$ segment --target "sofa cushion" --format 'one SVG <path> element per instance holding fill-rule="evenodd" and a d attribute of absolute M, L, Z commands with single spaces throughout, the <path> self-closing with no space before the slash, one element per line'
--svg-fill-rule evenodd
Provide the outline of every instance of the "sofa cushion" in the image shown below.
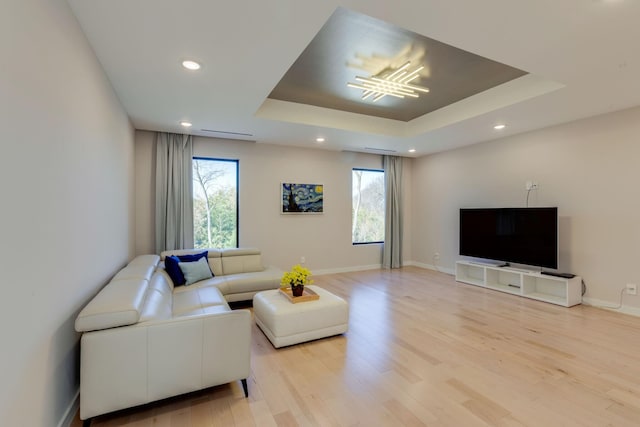
<path fill-rule="evenodd" d="M 129 280 L 124 279 L 111 282 L 100 291 L 80 313 L 76 319 L 75 324 L 76 331 L 80 332 L 84 332 L 134 324 L 138 322 L 148 286 L 148 280 L 133 279 Z"/>
<path fill-rule="evenodd" d="M 135 257 L 132 261 L 128 263 L 128 266 L 141 265 L 154 265 L 154 266 L 158 264 L 160 260 L 160 256 L 153 254 L 148 254 L 146 255 L 139 255 Z"/>
<path fill-rule="evenodd" d="M 142 280 L 149 280 L 151 277 L 155 269 L 155 264 L 148 265 L 142 264 L 130 264 L 120 270 L 112 279 L 112 281 L 123 280 L 133 280 L 137 279 Z"/>
<path fill-rule="evenodd" d="M 144 305 L 140 315 L 139 322 L 140 323 L 157 320 L 164 320 L 172 318 L 172 296 L 170 295 L 164 294 L 158 290 L 149 288 L 147 292 Z"/>
<path fill-rule="evenodd" d="M 173 282 L 164 268 L 162 268 L 162 263 L 156 270 L 156 271 L 150 280 L 149 288 L 154 287 L 152 288 L 158 289 L 164 293 L 172 293 L 174 289 L 174 285 Z"/>
<path fill-rule="evenodd" d="M 191 312 L 198 309 L 211 306 L 225 306 L 228 310 L 228 305 L 224 297 L 219 290 L 215 287 L 191 288 L 187 287 L 185 291 L 173 293 L 173 306 L 172 311 L 173 315 L 181 315 L 187 312 Z"/>
<path fill-rule="evenodd" d="M 213 276 L 210 269 L 208 264 L 206 258 L 203 257 L 193 262 L 180 262 L 179 266 L 184 276 L 185 280 L 185 285 L 190 285 L 196 282 L 207 279 L 212 278 Z"/>
<path fill-rule="evenodd" d="M 281 271 L 274 268 L 269 268 L 263 271 L 233 274 L 229 276 L 224 276 L 226 280 L 224 285 L 220 286 L 222 293 L 226 295 L 240 293 L 255 292 L 279 288 L 280 285 Z"/>
<path fill-rule="evenodd" d="M 252 272 L 258 272 L 264 270 L 262 262 L 260 250 L 253 248 L 235 248 L 233 249 L 226 249 L 222 251 L 222 270 L 224 275 Z"/>
<path fill-rule="evenodd" d="M 215 277 L 197 282 L 189 286 L 185 286 L 175 287 L 173 292 L 176 294 L 189 291 L 195 288 L 215 287 L 221 290 L 224 295 L 224 293 L 221 288 L 226 281 L 225 276 L 215 276 Z"/>
<path fill-rule="evenodd" d="M 170 319 L 172 315 L 172 308 L 173 296 L 172 292 L 173 288 L 171 280 L 163 269 L 159 269 L 152 277 L 149 283 L 144 304 L 140 316 L 139 323 L 155 320 L 161 320 Z"/>

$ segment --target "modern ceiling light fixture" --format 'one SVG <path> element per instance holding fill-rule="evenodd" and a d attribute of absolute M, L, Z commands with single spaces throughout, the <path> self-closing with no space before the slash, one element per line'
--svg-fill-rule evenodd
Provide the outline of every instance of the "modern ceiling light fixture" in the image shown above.
<path fill-rule="evenodd" d="M 430 89 L 417 85 L 408 84 L 420 77 L 419 73 L 425 66 L 419 66 L 410 72 L 411 63 L 407 61 L 404 65 L 394 70 L 387 69 L 378 74 L 367 77 L 358 76 L 354 79 L 361 83 L 347 83 L 348 88 L 349 87 L 363 90 L 362 99 L 364 100 L 372 96 L 373 103 L 387 95 L 399 98 L 404 98 L 406 97 L 419 98 L 419 92 L 428 93 Z"/>
<path fill-rule="evenodd" d="M 494 129 L 497 130 L 501 130 L 505 128 L 507 126 L 504 124 L 498 124 L 494 126 Z"/>
<path fill-rule="evenodd" d="M 180 125 L 186 128 L 193 126 L 192 125 L 192 123 L 188 121 L 180 121 Z"/>

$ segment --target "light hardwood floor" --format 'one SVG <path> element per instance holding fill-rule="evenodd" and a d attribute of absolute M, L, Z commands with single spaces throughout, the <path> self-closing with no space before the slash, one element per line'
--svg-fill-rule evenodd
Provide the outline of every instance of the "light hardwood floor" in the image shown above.
<path fill-rule="evenodd" d="M 455 282 L 450 275 L 412 267 L 399 270 L 376 270 L 314 277 L 317 284 L 347 299 L 350 305 L 349 331 L 344 335 L 275 350 L 254 324 L 252 339 L 252 371 L 249 380 L 249 399 L 244 399 L 239 382 L 96 418 L 92 426 L 186 426 L 457 426 L 640 426 L 640 318 L 620 314 L 587 306 L 564 308 Z"/>

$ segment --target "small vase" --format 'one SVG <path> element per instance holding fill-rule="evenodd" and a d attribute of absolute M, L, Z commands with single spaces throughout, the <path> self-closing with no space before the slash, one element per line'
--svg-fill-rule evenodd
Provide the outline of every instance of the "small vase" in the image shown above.
<path fill-rule="evenodd" d="M 294 297 L 298 297 L 303 295 L 304 289 L 304 285 L 294 285 L 292 284 L 291 286 L 292 294 Z"/>

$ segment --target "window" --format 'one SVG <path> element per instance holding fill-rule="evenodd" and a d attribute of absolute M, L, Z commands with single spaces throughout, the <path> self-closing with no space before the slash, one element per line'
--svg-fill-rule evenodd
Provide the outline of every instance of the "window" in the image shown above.
<path fill-rule="evenodd" d="M 193 158 L 193 198 L 194 220 L 194 248 L 233 248 L 238 247 L 238 160 L 232 160 L 201 158 Z"/>
<path fill-rule="evenodd" d="M 353 169 L 352 174 L 352 244 L 380 243 L 384 242 L 385 212 L 384 183 L 384 171 L 379 170 L 361 169 Z"/>

